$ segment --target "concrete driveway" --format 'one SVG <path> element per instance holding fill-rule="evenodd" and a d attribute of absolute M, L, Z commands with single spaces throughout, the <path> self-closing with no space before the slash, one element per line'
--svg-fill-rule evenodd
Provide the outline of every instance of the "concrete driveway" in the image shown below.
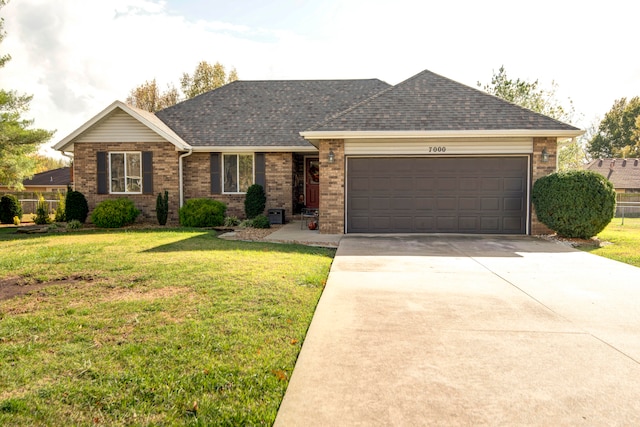
<path fill-rule="evenodd" d="M 640 269 L 572 249 L 560 244 L 528 237 L 405 236 L 350 236 L 342 239 L 327 282 L 276 420 L 276 426 L 469 425 L 637 425 L 640 421 Z"/>

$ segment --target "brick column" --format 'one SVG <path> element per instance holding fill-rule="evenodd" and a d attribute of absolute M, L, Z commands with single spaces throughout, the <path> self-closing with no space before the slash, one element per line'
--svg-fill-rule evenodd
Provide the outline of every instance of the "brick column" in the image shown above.
<path fill-rule="evenodd" d="M 345 229 L 344 217 L 345 213 L 345 171 L 344 140 L 321 140 L 319 147 L 320 175 L 320 184 L 319 225 L 321 234 L 343 234 Z M 328 163 L 329 151 L 333 151 L 335 159 L 333 163 Z"/>
<path fill-rule="evenodd" d="M 532 186 L 538 178 L 548 175 L 556 171 L 557 145 L 557 138 L 545 137 L 547 138 L 533 138 L 533 145 L 532 172 Z M 533 235 L 553 234 L 553 231 L 540 222 L 538 221 L 535 209 L 532 204 L 531 233 Z M 544 148 L 546 148 L 549 158 L 548 162 L 542 162 L 542 152 Z"/>

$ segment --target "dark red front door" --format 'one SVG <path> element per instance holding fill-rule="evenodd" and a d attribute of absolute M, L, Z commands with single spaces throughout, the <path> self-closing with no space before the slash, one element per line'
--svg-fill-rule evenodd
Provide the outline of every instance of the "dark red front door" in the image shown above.
<path fill-rule="evenodd" d="M 305 180 L 306 184 L 305 193 L 305 204 L 307 208 L 319 208 L 319 158 L 305 158 Z"/>

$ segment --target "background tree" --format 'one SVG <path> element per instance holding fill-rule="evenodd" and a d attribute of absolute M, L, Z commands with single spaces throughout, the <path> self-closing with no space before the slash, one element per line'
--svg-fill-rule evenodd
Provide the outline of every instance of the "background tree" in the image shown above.
<path fill-rule="evenodd" d="M 53 136 L 53 132 L 41 129 L 29 129 L 33 123 L 33 120 L 27 120 L 20 117 L 29 110 L 29 106 L 32 96 L 19 94 L 15 91 L 0 89 L 0 182 L 19 190 L 23 188 L 22 180 L 33 175 L 36 163 L 31 154 L 35 153 L 40 145 L 48 140 Z M 7 54 L 0 56 L 0 69 L 12 58 Z M 4 19 L 0 18 L 0 43 L 5 36 L 4 27 Z M 0 0 L 0 9 L 6 5 L 7 0 Z"/>
<path fill-rule="evenodd" d="M 34 154 L 31 156 L 35 161 L 35 165 L 34 173 L 39 173 L 69 166 L 70 164 L 69 160 L 65 158 L 56 158 L 50 157 L 40 154 Z"/>
<path fill-rule="evenodd" d="M 238 79 L 237 70 L 233 69 L 227 74 L 224 66 L 218 62 L 212 65 L 205 61 L 201 61 L 197 66 L 192 76 L 185 72 L 180 80 L 182 91 L 187 99 L 192 98 L 200 94 L 204 93 L 222 86 Z"/>
<path fill-rule="evenodd" d="M 635 157 L 640 156 L 640 97 L 636 96 L 628 101 L 625 97 L 615 101 L 610 111 L 606 113 L 604 119 L 600 122 L 597 133 L 588 141 L 587 148 L 590 155 L 594 158 L 619 157 Z"/>
<path fill-rule="evenodd" d="M 147 111 L 154 112 L 168 107 L 174 105 L 179 102 L 180 98 L 178 90 L 172 85 L 168 85 L 166 91 L 161 92 L 155 78 L 151 81 L 147 81 L 136 88 L 132 89 L 126 101 L 128 104 Z"/>
<path fill-rule="evenodd" d="M 507 76 L 504 66 L 501 66 L 498 72 L 494 72 L 490 84 L 483 85 L 478 81 L 477 86 L 489 93 L 500 98 L 549 117 L 567 123 L 571 123 L 576 115 L 572 99 L 567 99 L 567 108 L 558 100 L 556 94 L 558 87 L 554 81 L 551 82 L 551 89 L 544 89 L 540 87 L 538 80 L 530 82 L 518 78 L 514 80 Z M 559 148 L 558 158 L 560 170 L 581 169 L 586 162 L 583 140 L 575 140 Z"/>

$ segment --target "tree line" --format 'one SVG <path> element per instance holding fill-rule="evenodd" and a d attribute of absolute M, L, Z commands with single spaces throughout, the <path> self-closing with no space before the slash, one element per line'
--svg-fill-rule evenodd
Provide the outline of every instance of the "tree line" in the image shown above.
<path fill-rule="evenodd" d="M 237 80 L 238 76 L 236 69 L 232 68 L 227 75 L 225 67 L 218 62 L 212 65 L 205 61 L 201 61 L 196 67 L 193 74 L 184 73 L 180 79 L 180 83 L 182 95 L 173 84 L 168 84 L 166 90 L 162 91 L 159 87 L 155 78 L 140 85 L 131 90 L 126 100 L 129 105 L 151 112 L 155 112 L 214 89 Z"/>

